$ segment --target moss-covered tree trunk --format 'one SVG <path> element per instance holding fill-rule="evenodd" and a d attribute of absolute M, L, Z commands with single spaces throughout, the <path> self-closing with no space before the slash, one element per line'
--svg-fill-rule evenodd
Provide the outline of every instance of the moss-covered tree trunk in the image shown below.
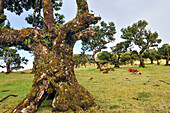
<path fill-rule="evenodd" d="M 42 0 L 42 4 L 44 16 L 44 21 L 46 28 L 42 29 L 43 30 L 38 29 L 28 28 L 20 30 L 11 30 L 5 29 L 0 27 L 0 45 L 8 45 L 10 46 L 21 45 L 22 47 L 31 49 L 35 56 L 35 63 L 36 69 L 32 87 L 29 92 L 26 96 L 12 112 L 17 113 L 23 112 L 24 113 L 28 113 L 36 111 L 44 100 L 48 98 L 52 100 L 51 106 L 53 107 L 53 111 L 69 111 L 69 112 L 73 111 L 80 112 L 84 109 L 87 109 L 95 104 L 93 97 L 85 88 L 78 84 L 74 73 L 73 50 L 74 45 L 76 41 L 85 38 L 85 34 L 93 32 L 85 29 L 91 24 L 94 24 L 102 18 L 98 17 L 94 17 L 94 15 L 89 13 L 87 2 L 86 0 L 76 0 L 78 8 L 77 15 L 73 20 L 65 24 L 58 27 L 54 24 L 53 15 L 53 10 L 51 0 Z"/>
<path fill-rule="evenodd" d="M 73 49 L 73 45 L 75 44 L 68 44 L 64 42 L 66 41 L 60 40 L 62 41 L 57 40 L 59 41 L 51 50 L 40 44 L 36 46 L 37 50 L 32 52 L 35 52 L 33 53 L 39 56 L 37 68 L 36 70 L 35 77 L 33 81 L 33 85 L 30 91 L 24 99 L 13 111 L 14 112 L 32 112 L 36 111 L 43 101 L 45 99 L 49 98 L 53 100 L 52 102 L 52 106 L 54 111 L 81 111 L 82 109 L 86 109 L 95 104 L 94 100 L 92 96 L 85 88 L 78 84 L 78 83 L 75 77 L 74 70 L 74 65 L 72 55 Z"/>

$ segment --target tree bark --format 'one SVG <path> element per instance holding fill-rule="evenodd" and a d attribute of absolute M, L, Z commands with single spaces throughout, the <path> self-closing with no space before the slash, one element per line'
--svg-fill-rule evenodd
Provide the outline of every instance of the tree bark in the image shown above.
<path fill-rule="evenodd" d="M 58 27 L 54 26 L 53 19 L 53 15 L 49 13 L 53 13 L 52 8 L 51 0 L 43 0 L 43 4 L 44 20 L 46 25 L 48 29 L 39 30 L 37 29 L 33 29 L 29 28 L 20 30 L 8 30 L 0 27 L 0 45 L 4 45 L 13 46 L 20 45 L 26 49 L 31 49 L 35 56 L 36 68 L 35 76 L 32 87 L 29 92 L 26 96 L 18 105 L 12 112 L 17 113 L 23 112 L 24 113 L 28 113 L 37 111 L 42 102 L 46 99 L 51 99 L 52 101 L 51 105 L 53 108 L 53 112 L 58 111 L 63 112 L 67 111 L 71 112 L 72 111 L 81 112 L 85 109 L 87 109 L 92 106 L 96 105 L 94 101 L 93 97 L 85 88 L 78 84 L 74 72 L 73 49 L 74 45 L 76 41 L 84 38 L 84 35 L 76 35 L 79 34 L 87 34 L 86 30 L 90 24 L 95 24 L 102 18 L 98 17 L 94 17 L 94 15 L 89 13 L 87 2 L 86 0 L 76 0 L 78 8 L 77 15 L 73 20 L 65 24 Z"/>
<path fill-rule="evenodd" d="M 157 65 L 160 65 L 160 62 L 157 58 Z"/>
<path fill-rule="evenodd" d="M 0 23 L 2 23 L 6 20 L 6 16 L 4 14 L 4 0 L 0 0 Z"/>
<path fill-rule="evenodd" d="M 168 52 L 167 52 L 166 65 L 167 67 L 169 64 L 169 58 L 170 56 Z"/>
<path fill-rule="evenodd" d="M 120 62 L 120 56 L 119 54 L 117 58 L 116 56 L 116 59 L 115 68 L 120 68 L 120 65 L 119 67 L 120 63 L 119 60 Z"/>
<path fill-rule="evenodd" d="M 151 64 L 154 64 L 153 59 L 149 59 L 151 60 Z"/>
<path fill-rule="evenodd" d="M 6 74 L 13 72 L 12 71 L 10 66 L 12 61 L 10 58 L 6 63 L 6 67 L 7 71 Z"/>
<path fill-rule="evenodd" d="M 43 46 L 44 45 L 39 45 L 39 50 L 37 51 L 41 51 L 41 57 L 37 60 L 40 62 L 37 66 L 35 76 L 32 87 L 30 91 L 24 99 L 13 111 L 14 112 L 32 112 L 36 111 L 43 101 L 45 99 L 49 98 L 53 100 L 52 104 L 53 110 L 54 111 L 62 111 L 60 112 L 69 111 L 77 111 L 77 112 L 84 109 L 88 109 L 91 106 L 96 105 L 92 96 L 85 88 L 78 84 L 78 83 L 75 77 L 74 70 L 74 65 L 72 55 L 73 50 L 73 46 L 67 45 L 67 44 L 63 42 L 64 43 L 59 43 L 56 45 L 60 47 L 54 49 L 54 51 L 51 51 Z M 36 51 L 38 50 L 34 51 L 32 52 L 38 52 Z M 58 52 L 55 51 L 57 50 Z"/>
<path fill-rule="evenodd" d="M 96 52 L 94 52 L 92 56 L 92 57 L 94 61 L 97 65 L 97 69 L 101 69 L 99 70 L 102 71 L 102 69 L 101 65 L 99 61 L 97 61 L 96 57 L 95 59 Z"/>
<path fill-rule="evenodd" d="M 140 63 L 139 67 L 145 68 L 144 59 L 143 60 L 142 55 L 137 56 L 139 57 Z"/>
<path fill-rule="evenodd" d="M 132 67 L 133 64 L 134 66 L 134 60 L 132 58 L 130 62 Z"/>
<path fill-rule="evenodd" d="M 169 64 L 169 59 L 166 59 L 166 66 L 170 65 Z"/>

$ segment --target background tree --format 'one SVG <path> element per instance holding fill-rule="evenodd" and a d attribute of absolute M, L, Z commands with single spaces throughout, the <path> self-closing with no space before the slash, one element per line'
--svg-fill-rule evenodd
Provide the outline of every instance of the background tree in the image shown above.
<path fill-rule="evenodd" d="M 102 49 L 106 49 L 107 48 L 106 45 L 107 44 L 114 41 L 116 39 L 113 37 L 116 32 L 115 28 L 115 24 L 112 22 L 111 22 L 108 24 L 103 21 L 100 24 L 100 26 L 92 26 L 91 29 L 95 31 L 95 32 L 94 36 L 88 36 L 87 34 L 87 36 L 89 40 L 83 40 L 82 45 L 82 50 L 85 51 L 92 51 L 93 53 L 92 57 L 95 62 L 96 62 L 97 66 L 98 69 L 102 70 L 100 63 L 95 57 L 97 53 L 101 51 Z"/>
<path fill-rule="evenodd" d="M 75 68 L 81 67 L 80 66 L 81 62 L 80 64 L 81 60 L 80 62 L 81 58 L 80 60 L 80 54 L 74 54 L 73 56 Z"/>
<path fill-rule="evenodd" d="M 73 56 L 74 60 L 74 64 L 76 67 L 77 68 L 81 66 L 79 65 L 84 66 L 85 66 L 86 69 L 86 64 L 88 61 L 88 56 L 85 54 L 74 54 Z"/>
<path fill-rule="evenodd" d="M 156 52 L 155 57 L 156 62 L 157 60 L 157 65 L 160 65 L 160 61 L 163 57 L 163 54 L 162 56 L 160 51 L 159 53 L 159 48 Z"/>
<path fill-rule="evenodd" d="M 164 57 L 162 58 L 166 60 L 166 62 L 167 67 L 169 65 L 170 55 L 170 45 L 168 44 L 163 44 L 162 47 L 158 48 L 159 53 Z"/>
<path fill-rule="evenodd" d="M 161 43 L 161 39 L 158 39 L 158 33 L 156 32 L 152 33 L 151 30 L 147 30 L 146 27 L 148 24 L 145 20 L 141 20 L 139 21 L 138 22 L 133 24 L 132 26 L 128 26 L 127 28 L 123 28 L 121 29 L 122 33 L 121 38 L 126 40 L 126 41 L 130 43 L 128 44 L 133 44 L 139 47 L 139 52 L 136 51 L 136 53 L 140 61 L 140 67 L 145 67 L 144 63 L 144 59 L 143 59 L 142 55 L 145 50 L 150 48 L 151 47 L 158 46 L 159 43 Z"/>
<path fill-rule="evenodd" d="M 2 67 L 6 67 L 7 70 L 6 73 L 11 73 L 13 69 L 16 70 L 23 68 L 25 67 L 21 66 L 21 63 L 27 64 L 28 60 L 26 59 L 24 58 L 26 57 L 20 57 L 20 55 L 18 54 L 16 49 L 14 49 L 7 47 L 3 47 L 3 49 L 0 49 L 0 50 L 2 54 L 0 54 L 0 58 L 3 59 L 3 60 L 5 63 L 7 65 Z"/>
<path fill-rule="evenodd" d="M 54 112 L 57 111 L 63 112 L 68 111 L 83 112 L 83 109 L 87 109 L 92 106 L 96 105 L 94 101 L 93 97 L 85 88 L 80 85 L 75 77 L 74 71 L 73 52 L 73 48 L 76 41 L 84 39 L 86 34 L 95 34 L 87 28 L 92 24 L 96 24 L 102 17 L 96 17 L 92 14 L 89 13 L 88 5 L 86 0 L 76 0 L 77 6 L 77 13 L 76 17 L 72 20 L 62 25 L 56 25 L 53 13 L 53 0 L 39 0 L 31 1 L 33 0 L 21 1 L 7 0 L 5 4 L 0 0 L 0 15 L 4 15 L 3 9 L 5 8 L 9 10 L 18 14 L 22 13 L 24 9 L 27 10 L 33 8 L 34 12 L 38 9 L 42 7 L 42 11 L 43 15 L 41 15 L 44 24 L 43 29 L 30 28 L 26 28 L 19 30 L 11 30 L 0 27 L 0 45 L 16 46 L 19 45 L 26 49 L 30 49 L 34 54 L 37 59 L 38 63 L 36 67 L 35 78 L 34 78 L 32 87 L 29 92 L 26 96 L 18 105 L 12 112 L 35 112 L 39 107 L 44 100 L 48 98 L 52 100 L 51 106 L 52 106 Z M 34 2 L 38 2 L 38 6 L 34 6 Z M 2 23 L 4 19 L 0 18 L 0 23 Z"/>
<path fill-rule="evenodd" d="M 114 55 L 110 52 L 106 51 L 103 51 L 97 55 L 98 60 L 99 58 L 100 64 L 102 64 L 101 68 L 104 64 L 112 63 L 116 60 L 115 59 Z"/>
<path fill-rule="evenodd" d="M 0 54 L 1 52 L 0 56 L 2 60 L 3 58 L 4 63 L 5 61 L 6 66 L 2 66 L 1 64 L 1 67 L 4 68 L 6 67 L 7 71 L 5 72 L 8 73 L 12 72 L 13 68 L 15 70 L 17 70 L 25 67 L 21 66 L 21 63 L 27 64 L 28 60 L 27 59 L 26 60 L 24 56 L 22 59 L 18 53 L 17 54 L 17 49 L 13 49 L 8 47 L 6 47 L 6 44 L 5 46 L 1 46 L 0 49 Z M 2 24 L 1 22 L 0 27 L 8 29 L 13 29 L 11 26 L 10 22 L 8 21 L 7 21 L 6 25 L 4 21 Z"/>
<path fill-rule="evenodd" d="M 111 46 L 112 51 L 115 55 L 115 67 L 118 68 L 119 68 L 121 55 L 122 54 L 126 52 L 128 47 L 129 47 L 129 44 L 125 42 L 119 42 L 121 43 L 117 43 L 116 46 L 112 47 Z"/>
<path fill-rule="evenodd" d="M 131 59 L 132 61 L 131 53 L 129 52 L 125 52 L 127 53 L 123 53 L 120 58 L 120 63 L 125 65 L 131 63 L 132 62 Z"/>
<path fill-rule="evenodd" d="M 154 62 L 153 62 L 156 58 L 156 50 L 154 49 L 148 49 L 144 52 L 143 57 L 144 58 L 149 58 L 151 62 L 151 64 L 154 64 Z"/>

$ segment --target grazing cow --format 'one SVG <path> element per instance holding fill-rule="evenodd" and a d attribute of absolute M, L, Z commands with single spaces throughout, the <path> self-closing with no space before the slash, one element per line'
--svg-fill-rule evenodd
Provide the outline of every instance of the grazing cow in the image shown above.
<path fill-rule="evenodd" d="M 132 69 L 128 68 L 128 71 L 131 72 L 138 72 L 140 71 L 136 69 Z"/>
<path fill-rule="evenodd" d="M 104 71 L 103 74 L 107 74 L 108 73 L 108 69 L 107 71 Z"/>
<path fill-rule="evenodd" d="M 142 74 L 138 71 L 140 70 L 128 68 L 129 73 L 130 72 L 132 72 L 132 74 L 135 74 L 140 75 Z"/>

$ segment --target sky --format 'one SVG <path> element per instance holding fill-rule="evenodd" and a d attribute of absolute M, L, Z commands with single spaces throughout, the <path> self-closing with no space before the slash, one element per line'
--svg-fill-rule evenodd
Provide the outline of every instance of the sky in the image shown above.
<path fill-rule="evenodd" d="M 169 15 L 170 10 L 169 3 L 170 5 L 170 0 L 87 0 L 89 7 L 90 11 L 91 9 L 95 15 L 98 16 L 102 17 L 102 20 L 106 22 L 114 22 L 116 27 L 116 32 L 117 32 L 114 36 L 114 38 L 116 38 L 115 42 L 111 43 L 107 45 L 109 51 L 109 47 L 113 46 L 117 43 L 121 41 L 120 37 L 121 35 L 121 29 L 131 25 L 136 22 L 140 20 L 145 20 L 149 23 L 147 28 L 153 32 L 158 32 L 159 36 L 159 38 L 163 40 L 162 41 L 161 45 L 166 43 L 170 44 L 170 28 L 169 30 L 170 24 L 170 13 Z M 12 27 L 13 27 L 17 29 L 21 29 L 27 27 L 32 27 L 26 23 L 25 18 L 27 15 L 33 13 L 31 12 L 26 12 L 18 16 L 7 11 L 5 11 L 5 15 L 6 14 L 8 19 L 11 23 Z M 63 6 L 60 12 L 62 14 L 64 14 L 66 22 L 73 19 L 76 15 L 77 8 L 76 5 L 76 0 L 63 0 Z M 74 49 L 74 53 L 76 54 L 80 53 L 81 49 L 81 41 L 79 41 L 75 44 Z M 26 54 L 23 50 L 21 55 L 27 56 L 31 61 L 29 62 L 29 66 L 26 68 L 31 68 L 32 64 L 33 57 L 27 53 Z M 1 65 L 1 60 L 0 63 Z"/>

